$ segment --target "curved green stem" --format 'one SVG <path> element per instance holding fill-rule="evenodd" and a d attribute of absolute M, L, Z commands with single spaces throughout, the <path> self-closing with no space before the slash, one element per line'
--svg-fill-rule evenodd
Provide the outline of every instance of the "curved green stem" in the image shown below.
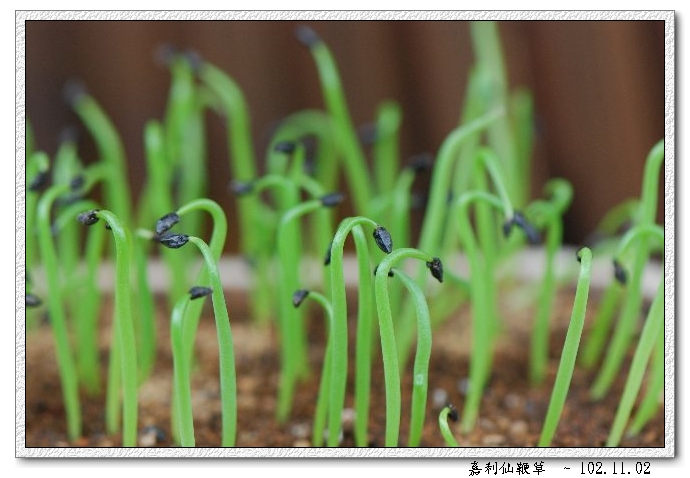
<path fill-rule="evenodd" d="M 412 258 L 421 260 L 425 263 L 433 261 L 433 257 L 416 249 L 408 248 L 401 248 L 393 251 L 384 258 L 377 267 L 375 282 L 375 293 L 378 316 L 385 379 L 386 397 L 386 418 L 385 447 L 398 447 L 398 442 L 401 407 L 400 370 L 398 359 L 391 309 L 388 294 L 388 274 L 392 267 L 403 259 Z M 415 370 L 415 385 L 418 372 L 422 378 L 420 385 L 423 388 L 427 379 L 428 367 L 428 357 L 426 370 Z M 423 314 L 424 312 L 419 309 L 418 297 L 413 294 L 417 312 Z M 423 368 L 424 357 L 422 357 L 417 365 Z M 428 337 L 421 331 L 423 343 Z M 418 411 L 414 410 L 412 415 L 416 418 Z M 410 439 L 415 438 L 411 433 Z M 415 433 L 414 427 L 410 430 Z M 424 352 L 424 345 L 421 350 Z"/>
<path fill-rule="evenodd" d="M 327 446 L 332 447 L 338 445 L 341 427 L 341 421 L 342 411 L 344 407 L 348 362 L 347 348 L 348 344 L 347 309 L 346 292 L 343 267 L 343 251 L 345 240 L 354 227 L 360 225 L 367 225 L 373 228 L 377 226 L 375 222 L 368 218 L 359 216 L 344 219 L 336 230 L 331 247 L 331 259 L 330 263 L 331 281 L 331 300 L 333 311 L 332 355 L 331 360 L 331 383 L 329 389 L 329 404 L 328 435 Z"/>
<path fill-rule="evenodd" d="M 123 423 L 122 430 L 123 447 L 136 447 L 138 404 L 137 400 L 138 378 L 136 341 L 130 301 L 131 288 L 130 283 L 131 243 L 128 231 L 124 227 L 122 222 L 112 212 L 105 210 L 96 211 L 96 216 L 105 220 L 109 226 L 115 239 L 116 255 L 116 277 L 114 329 L 118 338 L 116 342 L 119 353 L 122 390 Z"/>
<path fill-rule="evenodd" d="M 591 277 L 591 268 L 592 254 L 588 248 L 582 248 L 578 253 L 581 265 L 570 322 L 561 355 L 559 366 L 553 388 L 551 397 L 538 445 L 540 447 L 549 447 L 556 431 L 562 410 L 566 400 L 572 376 L 576 361 L 577 353 L 584 324 Z"/>
<path fill-rule="evenodd" d="M 658 334 L 656 348 L 653 355 L 649 381 L 645 395 L 638 407 L 635 415 L 627 432 L 633 436 L 637 435 L 647 423 L 656 413 L 663 401 L 659 397 L 663 397 L 665 381 L 665 333 Z"/>
<path fill-rule="evenodd" d="M 455 417 L 453 421 L 457 420 L 457 412 L 449 406 L 445 406 L 439 414 L 438 422 L 442 435 L 447 446 L 452 447 L 460 447 L 456 440 L 448 424 L 448 419 L 451 415 Z"/>
<path fill-rule="evenodd" d="M 216 261 L 211 251 L 204 241 L 191 235 L 188 240 L 196 245 L 203 256 L 209 276 L 212 292 L 212 300 L 218 338 L 219 354 L 222 424 L 222 438 L 221 447 L 233 447 L 236 440 L 237 414 L 237 393 L 235 364 L 233 340 L 228 313 L 221 280 L 219 274 Z"/>
<path fill-rule="evenodd" d="M 414 300 L 417 318 L 417 345 L 414 362 L 412 400 L 408 447 L 417 447 L 420 443 L 425 416 L 428 386 L 428 372 L 432 342 L 432 332 L 428 306 L 422 290 L 412 278 L 400 270 L 395 270 L 395 276 L 401 280 Z"/>

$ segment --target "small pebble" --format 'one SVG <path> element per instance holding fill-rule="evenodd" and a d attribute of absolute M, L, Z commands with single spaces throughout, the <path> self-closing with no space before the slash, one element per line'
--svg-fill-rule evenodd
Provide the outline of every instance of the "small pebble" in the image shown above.
<path fill-rule="evenodd" d="M 482 442 L 484 446 L 494 447 L 502 444 L 505 442 L 505 438 L 503 435 L 495 434 L 490 434 L 482 437 Z"/>
<path fill-rule="evenodd" d="M 512 393 L 508 393 L 504 398 L 504 403 L 507 408 L 514 409 L 518 408 L 521 404 L 522 400 L 521 399 L 518 395 Z"/>
<path fill-rule="evenodd" d="M 496 425 L 491 420 L 484 418 L 480 418 L 478 421 L 479 426 L 484 430 L 487 431 L 495 431 L 496 429 Z"/>
<path fill-rule="evenodd" d="M 341 421 L 344 432 L 352 431 L 354 425 L 356 414 L 353 408 L 346 408 L 342 410 Z"/>
<path fill-rule="evenodd" d="M 464 378 L 460 380 L 459 379 L 457 386 L 458 391 L 463 395 L 467 395 L 468 391 L 469 391 L 470 383 L 468 378 Z"/>
<path fill-rule="evenodd" d="M 528 426 L 526 422 L 522 420 L 518 420 L 513 422 L 510 427 L 508 432 L 511 437 L 516 439 L 524 437 L 527 433 L 528 429 Z"/>
<path fill-rule="evenodd" d="M 448 394 L 446 390 L 441 388 L 437 388 L 432 391 L 432 406 L 434 410 L 441 410 L 448 402 Z"/>
<path fill-rule="evenodd" d="M 291 426 L 290 429 L 290 434 L 295 437 L 300 439 L 304 439 L 308 437 L 310 432 L 310 425 L 303 423 L 299 423 Z"/>

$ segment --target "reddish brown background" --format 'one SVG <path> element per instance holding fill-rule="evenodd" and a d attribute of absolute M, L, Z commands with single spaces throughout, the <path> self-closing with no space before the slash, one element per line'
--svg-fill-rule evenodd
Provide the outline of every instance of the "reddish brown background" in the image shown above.
<path fill-rule="evenodd" d="M 144 180 L 142 128 L 148 119 L 163 117 L 169 82 L 168 72 L 153 59 L 157 47 L 165 43 L 194 50 L 235 78 L 244 91 L 252 116 L 252 128 L 257 155 L 263 156 L 272 126 L 280 119 L 300 109 L 323 107 L 316 69 L 308 52 L 295 40 L 294 31 L 299 23 L 309 23 L 329 45 L 338 62 L 353 119 L 358 125 L 372 121 L 378 102 L 389 98 L 400 102 L 404 113 L 401 150 L 403 157 L 425 151 L 436 153 L 443 139 L 457 125 L 469 67 L 473 60 L 467 22 L 456 21 L 26 21 L 26 111 L 36 133 L 38 146 L 53 155 L 63 128 L 78 122 L 61 98 L 65 81 L 78 77 L 109 114 L 122 135 L 129 160 L 133 187 L 137 192 Z M 644 160 L 652 145 L 664 136 L 664 23 L 660 21 L 511 21 L 499 23 L 511 86 L 524 85 L 534 92 L 539 127 L 534 159 L 533 190 L 537 196 L 546 177 L 559 176 L 569 179 L 575 187 L 575 200 L 566 217 L 566 241 L 579 244 L 610 206 L 639 193 Z M 210 196 L 234 212 L 234 203 L 225 190 L 230 177 L 222 121 L 209 113 Z M 86 137 L 81 145 L 85 161 L 94 151 Z M 663 188 L 660 193 L 659 219 L 663 218 Z"/>

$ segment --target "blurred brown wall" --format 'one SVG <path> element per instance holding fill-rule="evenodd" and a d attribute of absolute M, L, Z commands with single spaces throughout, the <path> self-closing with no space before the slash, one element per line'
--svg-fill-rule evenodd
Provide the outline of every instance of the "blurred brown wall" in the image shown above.
<path fill-rule="evenodd" d="M 27 21 L 26 26 L 26 111 L 36 133 L 38 147 L 53 155 L 64 127 L 79 123 L 61 98 L 65 81 L 78 77 L 104 108 L 122 135 L 129 160 L 133 188 L 138 191 L 144 179 L 142 130 L 146 121 L 164 115 L 169 83 L 168 71 L 155 61 L 155 50 L 164 43 L 191 49 L 232 76 L 243 89 L 252 115 L 252 128 L 257 155 L 263 157 L 272 126 L 283 117 L 302 109 L 323 107 L 316 69 L 306 49 L 295 40 L 294 31 L 299 24 L 308 23 L 329 45 L 337 59 L 353 119 L 358 125 L 372 121 L 378 102 L 390 98 L 399 102 L 404 112 L 401 149 L 402 158 L 425 151 L 436 153 L 446 135 L 458 124 L 467 75 L 473 58 L 467 22 L 455 21 Z M 526 86 L 534 93 L 538 125 L 534 160 L 533 189 L 537 196 L 546 177 L 561 176 L 573 182 L 575 199 L 566 217 L 565 232 L 568 243 L 580 244 L 610 206 L 639 194 L 644 160 L 651 146 L 664 135 L 664 24 L 660 21 L 512 21 L 499 23 L 511 86 Z M 225 190 L 230 177 L 223 123 L 209 114 L 210 196 L 232 212 L 235 204 Z M 85 137 L 82 154 L 87 162 L 94 149 Z M 663 188 L 660 195 L 659 218 L 663 218 Z"/>

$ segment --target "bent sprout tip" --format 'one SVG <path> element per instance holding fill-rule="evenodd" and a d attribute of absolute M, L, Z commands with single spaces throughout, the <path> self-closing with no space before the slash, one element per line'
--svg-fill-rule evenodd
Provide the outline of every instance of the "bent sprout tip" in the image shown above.
<path fill-rule="evenodd" d="M 185 245 L 189 240 L 189 236 L 184 234 L 169 233 L 164 235 L 159 238 L 159 242 L 165 246 L 172 249 L 176 249 L 181 247 Z"/>
<path fill-rule="evenodd" d="M 213 290 L 212 288 L 203 286 L 193 286 L 189 291 L 190 296 L 190 300 L 198 299 L 212 294 Z"/>
<path fill-rule="evenodd" d="M 433 162 L 431 153 L 422 153 L 411 157 L 408 166 L 415 174 L 421 173 L 430 169 Z"/>
<path fill-rule="evenodd" d="M 514 225 L 523 230 L 527 239 L 530 244 L 539 244 L 541 241 L 541 236 L 535 227 L 529 222 L 526 219 L 522 213 L 518 211 L 514 211 L 512 218 L 505 221 L 503 225 L 503 233 L 505 237 L 508 237 Z"/>
<path fill-rule="evenodd" d="M 77 220 L 82 224 L 86 226 L 90 226 L 94 224 L 99 221 L 97 214 L 98 210 L 92 210 L 81 213 L 77 216 Z"/>
<path fill-rule="evenodd" d="M 305 25 L 300 25 L 297 29 L 295 33 L 297 40 L 301 43 L 308 48 L 311 48 L 322 41 L 318 34 L 310 27 Z"/>
<path fill-rule="evenodd" d="M 85 85 L 81 81 L 76 79 L 68 80 L 63 89 L 63 97 L 67 104 L 71 106 L 75 104 L 83 97 L 87 95 L 87 91 Z"/>
<path fill-rule="evenodd" d="M 304 300 L 309 294 L 310 291 L 305 289 L 301 289 L 294 292 L 292 298 L 292 302 L 294 307 L 297 308 L 301 305 Z"/>
<path fill-rule="evenodd" d="M 388 277 L 394 277 L 394 272 L 392 268 L 387 272 Z M 378 265 L 374 268 L 373 275 L 376 276 L 378 269 L 379 266 Z"/>
<path fill-rule="evenodd" d="M 375 240 L 377 245 L 384 253 L 389 254 L 393 251 L 393 244 L 391 236 L 389 232 L 385 228 L 381 226 L 377 226 L 373 232 L 373 236 Z"/>
<path fill-rule="evenodd" d="M 281 142 L 277 142 L 274 146 L 274 151 L 287 154 L 293 154 L 296 148 L 296 144 L 294 142 L 290 141 L 279 141 Z"/>
<path fill-rule="evenodd" d="M 448 418 L 450 418 L 453 422 L 457 422 L 459 418 L 459 414 L 458 411 L 455 406 L 449 403 L 446 405 L 448 409 Z"/>
<path fill-rule="evenodd" d="M 50 181 L 50 174 L 46 171 L 39 171 L 29 185 L 29 190 L 33 192 L 41 192 L 46 189 Z"/>

